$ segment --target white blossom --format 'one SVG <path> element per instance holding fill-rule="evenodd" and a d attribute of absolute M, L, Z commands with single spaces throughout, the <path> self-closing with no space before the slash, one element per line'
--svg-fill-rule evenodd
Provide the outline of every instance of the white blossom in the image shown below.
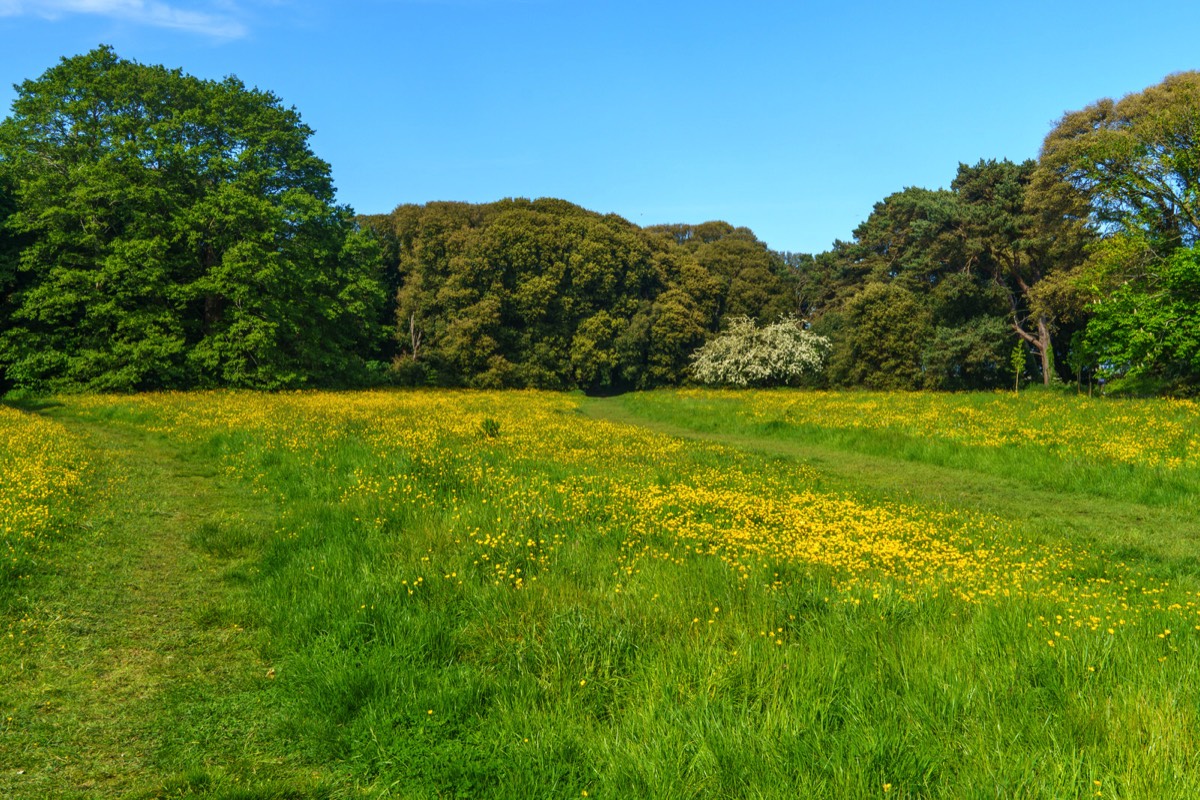
<path fill-rule="evenodd" d="M 692 355 L 691 374 L 699 381 L 706 384 L 723 384 L 743 387 L 790 383 L 799 378 L 820 373 L 829 349 L 829 340 L 803 329 L 801 321 L 793 317 L 783 317 L 775 323 L 760 327 L 749 317 L 738 317 L 731 321 L 728 330 L 712 339 Z"/>

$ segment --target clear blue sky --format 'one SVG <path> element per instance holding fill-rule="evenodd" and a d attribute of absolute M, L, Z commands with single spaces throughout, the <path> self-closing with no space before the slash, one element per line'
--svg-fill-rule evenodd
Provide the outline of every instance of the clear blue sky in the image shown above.
<path fill-rule="evenodd" d="M 8 85 L 39 75 L 60 58 L 110 43 L 121 56 L 210 78 L 235 74 L 249 84 L 275 92 L 316 130 L 312 148 L 331 164 L 340 199 L 362 213 L 386 212 L 399 203 L 553 196 L 644 224 L 721 219 L 751 228 L 774 249 L 817 252 L 850 235 L 876 201 L 906 186 L 945 187 L 962 160 L 1035 157 L 1043 137 L 1062 112 L 1141 89 L 1176 71 L 1200 68 L 1200 3 L 1162 0 L 1138 11 L 1128 2 L 896 2 L 686 2 L 563 0 L 0 0 L 0 103 L 6 111 L 14 95 Z"/>

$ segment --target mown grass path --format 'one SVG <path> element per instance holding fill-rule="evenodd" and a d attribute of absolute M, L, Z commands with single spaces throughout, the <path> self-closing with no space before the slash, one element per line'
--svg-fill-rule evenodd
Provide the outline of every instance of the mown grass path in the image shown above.
<path fill-rule="evenodd" d="M 696 426 L 639 415 L 619 397 L 590 399 L 581 409 L 589 417 L 646 428 L 666 435 L 703 441 L 773 457 L 793 459 L 818 469 L 827 488 L 938 507 L 965 509 L 995 515 L 1022 526 L 1030 535 L 1068 539 L 1077 545 L 1101 547 L 1124 557 L 1155 563 L 1166 575 L 1200 575 L 1200 527 L 1196 526 L 1197 511 L 1194 507 L 1162 505 L 1156 506 L 1081 493 L 1037 487 L 1037 474 L 1005 476 L 895 457 L 884 457 L 792 438 L 708 430 L 712 420 L 695 420 Z"/>
<path fill-rule="evenodd" d="M 87 508 L 75 540 L 62 542 L 20 602 L 24 607 L 25 640 L 13 642 L 0 693 L 0 708 L 15 709 L 0 730 L 0 798 L 167 797 L 237 793 L 246 797 L 300 797 L 318 790 L 319 774 L 290 760 L 278 739 L 268 634 L 256 628 L 244 587 L 250 567 L 238 545 L 271 528 L 271 510 L 218 477 L 212 466 L 192 461 L 161 439 L 126 425 L 88 423 L 53 408 L 46 410 L 94 447 L 111 486 L 110 499 Z"/>

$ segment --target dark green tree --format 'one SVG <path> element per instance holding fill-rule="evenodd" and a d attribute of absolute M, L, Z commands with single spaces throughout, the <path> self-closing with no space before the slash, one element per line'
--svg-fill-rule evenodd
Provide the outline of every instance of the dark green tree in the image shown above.
<path fill-rule="evenodd" d="M 841 266 L 834 250 L 814 255 L 802 253 L 782 252 L 776 254 L 789 274 L 787 284 L 791 290 L 791 312 L 805 319 L 811 319 L 830 307 L 840 287 L 839 274 Z"/>
<path fill-rule="evenodd" d="M 6 173 L 0 167 L 0 338 L 12 324 L 11 318 L 14 308 L 14 296 L 17 292 L 19 249 L 18 240 L 8 223 L 16 208 L 11 189 L 6 180 Z M 6 392 L 12 386 L 0 368 L 0 393 Z"/>
<path fill-rule="evenodd" d="M 5 179 L 7 174 L 0 167 L 0 331 L 7 327 L 10 311 L 8 304 L 10 293 L 14 290 L 18 272 L 19 248 L 17 239 L 8 223 L 15 209 L 15 203 L 11 188 Z"/>
<path fill-rule="evenodd" d="M 685 379 L 691 353 L 717 331 L 729 308 L 742 309 L 756 316 L 793 307 L 786 264 L 748 231 L 722 223 L 642 229 L 615 215 L 600 215 L 558 199 L 512 199 L 484 205 L 445 203 L 399 207 L 390 215 L 362 219 L 383 245 L 396 286 L 396 368 L 405 380 L 479 386 L 527 386 L 605 391 L 673 384 Z"/>
<path fill-rule="evenodd" d="M 195 385 L 233 385 L 269 388 L 351 380 L 361 376 L 365 359 L 379 338 L 378 308 L 382 298 L 376 244 L 358 231 L 348 208 L 336 205 L 328 165 L 309 150 L 310 129 L 272 94 L 246 87 L 234 77 L 218 82 L 200 80 L 174 70 L 127 61 L 105 46 L 85 55 L 66 59 L 37 79 L 19 84 L 12 115 L 0 125 L 0 163 L 15 192 L 16 207 L 8 226 L 23 237 L 12 323 L 0 339 L 0 363 L 15 384 L 42 389 L 128 390 Z"/>
<path fill-rule="evenodd" d="M 653 251 L 652 264 L 660 288 L 648 299 L 643 299 L 617 344 L 626 357 L 626 385 L 641 389 L 676 384 L 685 379 L 692 353 L 706 341 L 713 332 L 721 297 L 721 282 L 699 265 L 686 250 L 655 233 L 650 240 Z"/>
<path fill-rule="evenodd" d="M 962 209 L 954 192 L 909 187 L 884 199 L 875 205 L 869 218 L 854 230 L 854 242 L 842 246 L 841 255 L 845 265 L 843 279 L 855 287 L 865 282 L 897 282 L 908 290 L 923 294 L 946 274 L 967 268 L 969 260 L 962 229 Z"/>
<path fill-rule="evenodd" d="M 883 390 L 924 388 L 926 381 L 922 361 L 922 354 L 931 338 L 934 330 L 930 314 L 917 295 L 897 283 L 871 282 L 851 298 L 841 310 L 837 344 L 831 355 L 827 368 L 830 380 L 836 384 L 861 386 Z"/>
<path fill-rule="evenodd" d="M 382 228 L 381 239 L 395 242 L 395 261 L 390 265 L 397 276 L 397 368 L 448 383 L 602 389 L 625 382 L 632 366 L 625 359 L 632 354 L 618 345 L 641 302 L 658 292 L 660 276 L 655 272 L 650 242 L 637 227 L 617 217 L 599 215 L 558 200 L 509 200 L 483 206 L 449 203 L 399 207 L 389 218 L 371 220 L 370 225 Z"/>
<path fill-rule="evenodd" d="M 812 312 L 817 331 L 829 336 L 835 345 L 828 377 L 840 383 L 911 388 L 978 389 L 996 386 L 1013 336 L 1005 322 L 1009 310 L 979 232 L 972 229 L 972 209 L 956 190 L 932 190 L 910 187 L 876 204 L 869 218 L 854 231 L 854 241 L 837 243 L 833 251 L 812 260 L 813 278 L 800 278 L 799 285 L 818 283 L 805 291 L 810 298 L 820 298 L 825 306 Z M 887 317 L 879 301 L 888 296 L 916 314 L 911 323 L 893 320 L 899 326 L 884 334 L 877 328 Z M 871 354 L 870 336 L 880 333 L 880 353 Z M 901 331 L 919 338 L 902 346 L 897 337 Z M 866 324 L 867 337 L 854 326 Z M 887 287 L 888 291 L 868 290 L 872 287 Z"/>
<path fill-rule="evenodd" d="M 696 226 L 682 225 L 655 226 L 648 230 L 669 236 L 683 249 L 693 255 L 696 260 L 718 283 L 717 323 L 723 324 L 735 317 L 746 316 L 767 321 L 795 311 L 791 283 L 794 276 L 780 255 L 772 251 L 747 228 L 737 228 L 723 221 L 709 221 Z"/>
<path fill-rule="evenodd" d="M 1047 191 L 1045 186 L 1036 185 L 1036 162 L 1028 161 L 1018 164 L 1008 161 L 983 160 L 972 166 L 961 165 L 952 186 L 964 208 L 966 237 L 976 270 L 988 277 L 1007 301 L 1010 328 L 1031 347 L 1037 357 L 1038 370 L 1045 385 L 1056 380 L 1055 341 L 1068 342 L 1075 330 L 1071 325 L 1081 310 L 1074 294 L 1068 290 L 1069 279 L 1086 259 L 1086 247 L 1093 237 L 1078 218 L 1086 204 L 1077 192 Z"/>

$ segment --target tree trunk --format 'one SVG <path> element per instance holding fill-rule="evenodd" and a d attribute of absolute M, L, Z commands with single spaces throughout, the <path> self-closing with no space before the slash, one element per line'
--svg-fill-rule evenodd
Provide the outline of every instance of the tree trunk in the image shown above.
<path fill-rule="evenodd" d="M 210 292 L 204 295 L 204 306 L 202 322 L 202 329 L 206 335 L 215 329 L 221 318 L 224 304 L 223 298 Z M 210 276 L 214 267 L 220 262 L 213 245 L 206 243 L 203 248 L 201 263 L 204 277 Z"/>
<path fill-rule="evenodd" d="M 415 320 L 415 312 L 410 315 L 409 325 L 410 331 L 411 355 L 414 362 L 418 360 L 418 356 L 422 341 L 423 333 L 416 327 Z"/>
<path fill-rule="evenodd" d="M 204 296 L 203 329 L 207 332 L 213 330 L 221 317 L 223 305 L 222 298 L 216 295 L 207 292 Z"/>
<path fill-rule="evenodd" d="M 1027 331 L 1018 323 L 1014 321 L 1012 326 L 1016 333 L 1033 347 L 1037 354 L 1039 359 L 1043 377 L 1043 384 L 1049 387 L 1054 381 L 1054 363 L 1051 336 L 1049 322 L 1045 315 L 1039 315 L 1037 319 L 1037 331 L 1036 335 Z"/>
<path fill-rule="evenodd" d="M 1038 315 L 1038 342 L 1035 346 L 1039 352 L 1043 377 L 1043 385 L 1050 386 L 1054 379 L 1053 370 L 1053 353 L 1049 327 L 1045 315 Z"/>

